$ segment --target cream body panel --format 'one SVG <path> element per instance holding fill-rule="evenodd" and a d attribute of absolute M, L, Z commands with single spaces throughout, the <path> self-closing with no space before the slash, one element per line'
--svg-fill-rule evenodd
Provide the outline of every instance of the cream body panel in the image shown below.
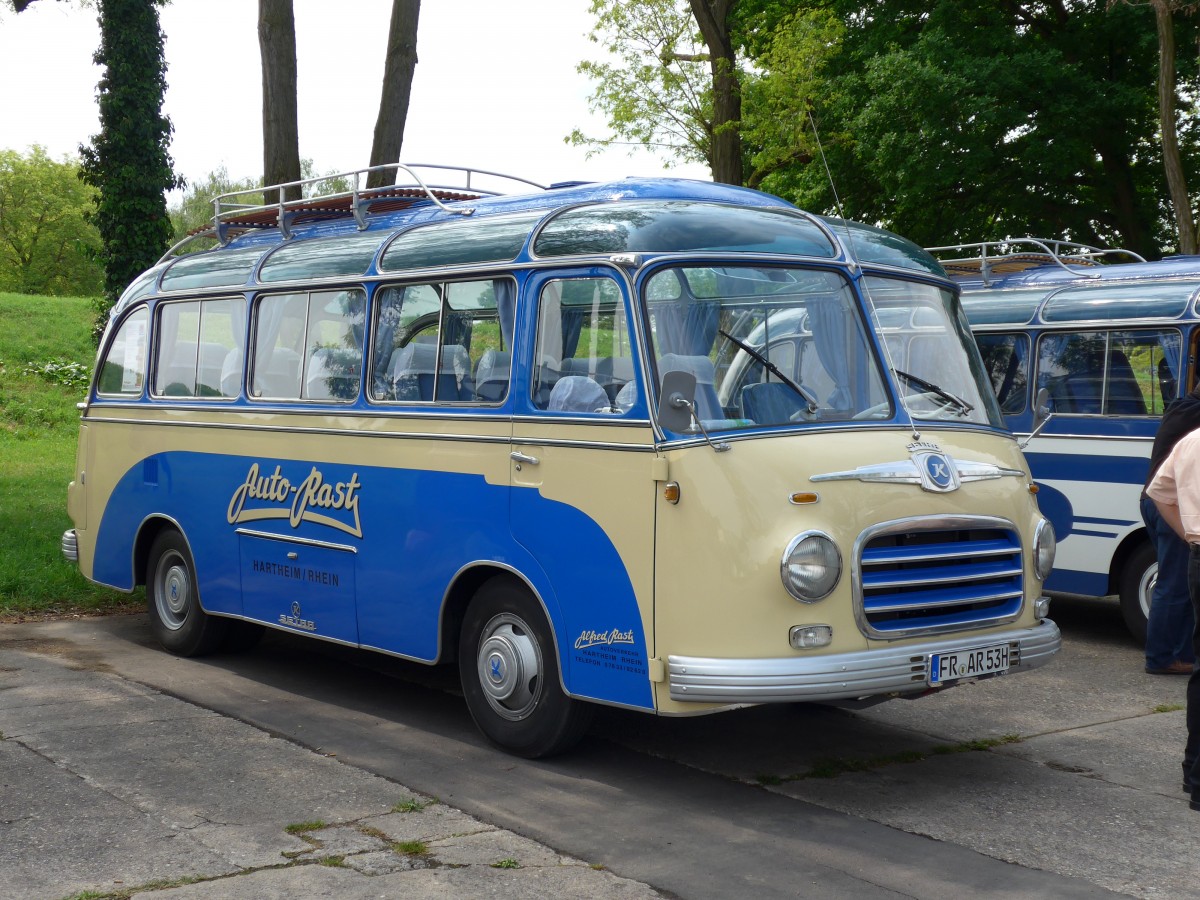
<path fill-rule="evenodd" d="M 1024 476 L 963 483 L 955 492 L 933 493 L 915 484 L 865 483 L 855 480 L 812 483 L 810 476 L 910 458 L 910 429 L 873 430 L 857 429 L 837 432 L 771 435 L 735 442 L 722 454 L 703 444 L 666 451 L 670 479 L 680 484 L 681 498 L 678 505 L 657 501 L 656 655 L 664 660 L 671 656 L 722 659 L 784 659 L 859 652 L 881 647 L 920 643 L 920 638 L 885 641 L 869 641 L 856 623 L 851 572 L 855 541 L 864 529 L 879 522 L 928 515 L 996 516 L 1011 521 L 1020 533 L 1025 553 L 1026 602 L 1017 621 L 969 632 L 980 635 L 1035 622 L 1029 601 L 1041 595 L 1041 585 L 1032 571 L 1031 542 L 1040 517 Z M 793 536 L 808 530 L 825 532 L 841 550 L 842 576 L 831 595 L 814 603 L 800 603 L 785 589 L 781 577 L 781 557 Z M 991 433 L 925 431 L 920 436 L 957 459 L 987 463 L 1028 472 L 1015 441 Z M 832 645 L 818 650 L 796 651 L 789 645 L 789 629 L 804 624 L 830 625 L 834 636 Z M 655 687 L 660 712 L 689 713 L 714 705 L 671 701 L 665 682 Z M 793 492 L 819 493 L 818 503 L 797 505 L 788 500 Z"/>

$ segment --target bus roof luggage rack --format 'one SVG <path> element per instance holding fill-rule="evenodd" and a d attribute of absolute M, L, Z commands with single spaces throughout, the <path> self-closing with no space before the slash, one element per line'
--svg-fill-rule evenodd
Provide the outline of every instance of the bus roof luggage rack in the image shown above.
<path fill-rule="evenodd" d="M 446 211 L 471 216 L 475 207 L 445 205 L 501 195 L 505 192 L 472 184 L 480 177 L 515 183 L 540 190 L 548 190 L 545 186 L 523 178 L 480 169 L 448 165 L 390 163 L 362 169 L 221 194 L 212 199 L 214 213 L 211 224 L 192 233 L 172 247 L 162 258 L 170 258 L 185 244 L 196 238 L 212 237 L 224 245 L 237 236 L 253 230 L 278 228 L 285 239 L 291 236 L 293 226 L 300 223 L 353 216 L 360 230 L 366 229 L 369 215 L 431 203 Z M 298 189 L 302 195 L 307 187 L 341 181 L 350 183 L 350 189 L 286 200 L 289 189 Z M 460 184 L 429 184 L 414 170 L 433 170 L 458 174 Z M 396 184 L 366 189 L 364 177 L 372 172 L 396 170 Z M 399 183 L 401 171 L 413 179 L 410 184 Z"/>
<path fill-rule="evenodd" d="M 1029 237 L 1009 238 L 999 241 L 931 247 L 925 249 L 935 256 L 951 277 L 967 278 L 980 277 L 985 285 L 990 285 L 993 277 L 1010 274 L 1038 266 L 1054 264 L 1069 272 L 1092 277 L 1092 273 L 1073 271 L 1070 266 L 1092 267 L 1103 264 L 1106 256 L 1125 255 L 1139 262 L 1145 262 L 1144 258 L 1132 251 L 1117 248 L 1105 249 L 1074 242 Z M 940 257 L 940 253 L 963 253 L 975 250 L 973 254 L 944 259 Z"/>

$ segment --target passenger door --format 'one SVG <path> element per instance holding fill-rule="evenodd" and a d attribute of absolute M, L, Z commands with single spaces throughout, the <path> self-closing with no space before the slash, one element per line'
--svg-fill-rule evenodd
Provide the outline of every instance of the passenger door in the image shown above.
<path fill-rule="evenodd" d="M 626 281 L 610 270 L 597 268 L 533 276 L 526 286 L 525 318 L 519 356 L 525 363 L 513 386 L 519 391 L 513 435 L 511 470 L 511 524 L 514 537 L 539 563 L 541 583 L 535 585 L 547 607 L 557 641 L 564 684 L 570 694 L 645 708 L 653 707 L 647 660 L 653 653 L 654 444 L 637 350 L 629 328 L 631 320 Z"/>

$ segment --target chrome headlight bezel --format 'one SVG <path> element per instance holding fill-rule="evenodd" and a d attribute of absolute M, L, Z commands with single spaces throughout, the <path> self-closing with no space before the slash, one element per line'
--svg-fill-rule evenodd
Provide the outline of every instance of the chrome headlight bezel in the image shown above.
<path fill-rule="evenodd" d="M 1056 536 L 1052 525 L 1048 519 L 1043 518 L 1035 532 L 1033 544 L 1033 566 L 1035 574 L 1043 583 L 1052 571 L 1056 552 Z"/>
<path fill-rule="evenodd" d="M 796 535 L 787 545 L 781 558 L 780 575 L 785 588 L 792 597 L 803 603 L 814 603 L 830 595 L 836 587 L 842 574 L 842 555 L 835 541 L 823 531 L 809 530 Z M 810 573 L 806 581 L 796 577 L 803 574 L 805 566 Z M 798 552 L 803 556 L 800 560 L 795 559 Z"/>

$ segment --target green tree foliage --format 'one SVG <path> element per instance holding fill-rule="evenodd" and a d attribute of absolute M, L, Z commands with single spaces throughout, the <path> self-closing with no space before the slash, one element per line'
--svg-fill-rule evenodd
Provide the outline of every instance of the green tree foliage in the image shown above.
<path fill-rule="evenodd" d="M 584 61 L 576 68 L 592 80 L 596 88 L 590 100 L 592 110 L 604 113 L 613 138 L 589 137 L 577 128 L 566 140 L 573 145 L 591 147 L 590 153 L 624 142 L 649 147 L 669 159 L 712 164 L 712 95 L 705 47 L 686 0 L 649 0 L 634 4 L 618 0 L 593 0 L 590 10 L 597 22 L 588 39 L 607 50 L 608 61 Z"/>
<path fill-rule="evenodd" d="M 102 240 L 101 257 L 105 270 L 104 295 L 98 307 L 97 336 L 110 308 L 133 278 L 154 264 L 169 245 L 173 227 L 166 211 L 165 192 L 183 185 L 174 173 L 168 148 L 173 126 L 162 113 L 166 66 L 158 9 L 164 0 L 99 0 L 101 42 L 93 60 L 105 70 L 98 87 L 101 133 L 93 137 L 90 145 L 81 147 L 84 179 L 100 192 L 94 218 Z"/>
<path fill-rule="evenodd" d="M 42 147 L 35 145 L 24 155 L 11 150 L 0 151 L 0 291 L 63 296 L 93 296 L 100 293 L 104 273 L 96 258 L 99 242 L 98 232 L 87 219 L 96 192 L 79 179 L 79 161 L 68 158 L 58 161 L 50 159 Z"/>
<path fill-rule="evenodd" d="M 829 93 L 820 101 L 826 131 L 839 136 L 828 149 L 848 215 L 885 223 L 927 244 L 1033 232 L 1103 244 L 1119 244 L 1151 256 L 1171 242 L 1170 217 L 1158 135 L 1157 48 L 1154 15 L 1149 8 L 1094 2 L 996 2 L 989 0 L 884 0 L 868 4 L 859 0 L 837 0 L 836 9 L 849 26 L 831 74 Z M 1197 167 L 1195 116 L 1183 124 L 1189 174 Z M 1195 59 L 1185 77 L 1195 83 Z"/>
<path fill-rule="evenodd" d="M 1145 5 L 1087 0 L 738 0 L 728 19 L 740 57 L 744 181 L 820 211 L 839 211 L 812 131 L 817 126 L 845 214 L 896 229 L 928 245 L 1032 233 L 1108 245 L 1121 245 L 1153 257 L 1173 246 L 1175 231 L 1163 163 L 1157 90 L 1159 53 L 1154 10 Z M 686 10 L 684 0 L 631 4 L 595 0 L 596 40 L 614 49 L 617 63 L 580 66 L 596 83 L 592 106 L 607 113 L 613 133 L 627 140 L 662 144 L 679 159 L 710 159 L 705 124 L 711 100 L 698 88 L 684 105 L 673 98 L 657 44 L 632 41 L 644 24 L 646 7 Z M 1183 177 L 1194 183 L 1200 165 L 1200 120 L 1194 102 L 1180 103 L 1179 130 Z M 1195 98 L 1198 72 L 1195 54 L 1182 54 L 1175 65 L 1180 97 Z M 1176 46 L 1195 46 L 1200 35 L 1200 19 L 1175 14 L 1173 25 Z M 664 105 L 684 112 L 688 124 L 669 133 L 660 122 L 674 123 Z"/>
<path fill-rule="evenodd" d="M 839 39 L 842 25 L 832 12 L 823 8 L 792 8 L 750 9 L 745 3 L 731 7 L 725 20 L 732 43 L 744 48 L 735 74 L 741 109 L 737 122 L 718 124 L 714 98 L 715 75 L 709 46 L 701 33 L 688 0 L 651 0 L 633 5 L 616 0 L 593 0 L 591 10 L 597 21 L 589 39 L 609 51 L 606 61 L 582 61 L 577 70 L 591 78 L 596 88 L 590 99 L 591 109 L 605 114 L 612 137 L 590 137 L 577 129 L 566 139 L 572 144 L 591 147 L 593 153 L 618 143 L 646 146 L 658 151 L 667 161 L 704 162 L 717 175 L 716 138 L 732 126 L 739 129 L 740 176 L 724 180 L 769 189 L 770 175 L 812 161 L 814 147 L 806 116 L 810 95 L 823 89 L 822 72 Z M 728 64 L 718 59 L 718 69 Z M 758 27 L 768 21 L 770 29 Z"/>

